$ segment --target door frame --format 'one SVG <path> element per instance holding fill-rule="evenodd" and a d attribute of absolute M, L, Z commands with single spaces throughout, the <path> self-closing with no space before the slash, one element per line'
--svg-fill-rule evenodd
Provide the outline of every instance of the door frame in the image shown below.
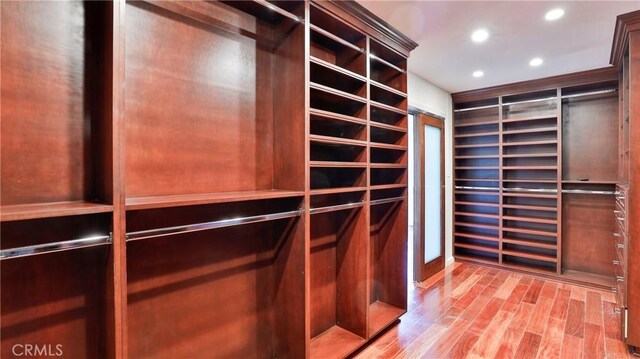
<path fill-rule="evenodd" d="M 445 163 L 444 159 L 445 153 L 445 131 L 444 120 L 432 115 L 419 112 L 413 114 L 416 119 L 417 129 L 419 141 L 419 158 L 415 158 L 414 161 L 419 161 L 420 175 L 415 177 L 421 180 L 413 185 L 421 187 L 419 200 L 420 206 L 420 217 L 417 224 L 414 220 L 414 231 L 419 223 L 420 227 L 420 233 L 419 240 L 414 243 L 414 266 L 415 280 L 419 282 L 423 281 L 444 268 L 445 264 Z M 441 255 L 428 263 L 424 263 L 424 248 L 426 234 L 424 228 L 425 204 L 425 193 L 424 189 L 425 175 L 424 164 L 425 160 L 424 131 L 424 125 L 435 127 L 441 129 L 440 144 L 440 202 L 441 214 L 440 227 Z"/>

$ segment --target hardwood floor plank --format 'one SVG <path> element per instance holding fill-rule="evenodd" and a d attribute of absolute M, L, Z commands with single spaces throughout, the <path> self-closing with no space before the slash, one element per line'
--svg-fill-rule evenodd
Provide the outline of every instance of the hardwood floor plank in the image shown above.
<path fill-rule="evenodd" d="M 526 331 L 534 334 L 543 335 L 547 326 L 549 322 L 549 316 L 553 302 L 553 298 L 540 297 L 537 302 L 535 306 L 534 312 L 530 320 Z"/>
<path fill-rule="evenodd" d="M 514 315 L 513 313 L 500 310 L 496 314 L 480 336 L 478 340 L 472 349 L 472 353 L 482 358 L 493 358 L 504 339 L 504 335 L 508 328 Z"/>
<path fill-rule="evenodd" d="M 586 322 L 602 326 L 603 324 L 603 306 L 600 293 L 593 291 L 589 290 L 586 294 L 585 311 L 585 322 Z"/>
<path fill-rule="evenodd" d="M 533 279 L 532 283 L 530 285 L 528 290 L 525 294 L 524 298 L 521 300 L 524 302 L 535 304 L 537 304 L 536 303 L 538 299 L 544 283 L 545 282 L 539 279 Z"/>
<path fill-rule="evenodd" d="M 479 284 L 484 286 L 488 286 L 495 278 L 499 271 L 492 269 L 488 271 L 487 271 L 478 283 Z"/>
<path fill-rule="evenodd" d="M 632 358 L 631 354 L 628 352 L 628 348 L 625 344 L 618 340 L 609 338 L 605 338 L 605 351 L 607 359 L 621 359 Z"/>
<path fill-rule="evenodd" d="M 556 295 L 557 287 L 558 287 L 557 283 L 549 281 L 546 281 L 541 291 L 540 296 L 540 297 L 553 299 Z"/>
<path fill-rule="evenodd" d="M 507 300 L 517 285 L 520 279 L 514 276 L 509 276 L 500 287 L 496 292 L 494 295 L 494 297 L 506 300 L 506 298 Z"/>
<path fill-rule="evenodd" d="M 459 308 L 465 310 L 487 287 L 476 284 L 456 302 L 455 306 Z"/>
<path fill-rule="evenodd" d="M 571 299 L 573 299 L 581 301 L 586 301 L 586 289 L 582 287 L 578 286 L 572 286 L 571 293 Z"/>
<path fill-rule="evenodd" d="M 604 339 L 604 331 L 602 326 L 586 322 L 584 330 L 584 359 L 601 359 L 605 358 Z"/>
<path fill-rule="evenodd" d="M 516 286 L 510 295 L 507 299 L 503 307 L 503 310 L 511 312 L 516 312 L 525 295 L 529 288 L 530 280 L 525 283 L 525 278 L 522 278 Z"/>
<path fill-rule="evenodd" d="M 465 358 L 480 337 L 476 334 L 465 331 L 458 340 L 454 343 L 449 352 L 444 358 L 460 359 Z"/>
<path fill-rule="evenodd" d="M 584 338 L 584 327 L 585 305 L 583 301 L 576 300 L 574 299 L 570 299 L 569 304 L 567 317 L 565 330 L 565 334 L 572 335 L 579 338 Z"/>
<path fill-rule="evenodd" d="M 482 294 L 477 296 L 475 300 L 464 310 L 460 317 L 466 320 L 473 321 L 479 315 L 482 310 L 488 303 L 491 297 Z"/>
<path fill-rule="evenodd" d="M 559 358 L 561 354 L 565 321 L 561 319 L 554 318 L 550 318 L 541 342 L 537 357 L 541 359 L 552 358 Z"/>
<path fill-rule="evenodd" d="M 583 354 L 583 339 L 570 335 L 565 334 L 563 339 L 562 350 L 561 358 L 566 359 L 582 359 Z"/>
<path fill-rule="evenodd" d="M 620 327 L 619 316 L 615 311 L 617 304 L 605 301 L 603 303 L 603 311 L 604 321 L 605 337 L 610 339 L 619 340 L 621 335 L 620 331 Z"/>
<path fill-rule="evenodd" d="M 471 322 L 460 318 L 451 324 L 446 333 L 439 337 L 424 354 L 424 358 L 441 358 L 446 356 L 452 348 L 451 343 L 455 343 L 465 332 L 471 323 Z"/>
<path fill-rule="evenodd" d="M 450 296 L 457 299 L 461 297 L 463 295 L 480 280 L 480 276 L 474 273 L 468 278 L 454 289 L 451 293 Z"/>
<path fill-rule="evenodd" d="M 569 302 L 571 291 L 570 289 L 559 288 L 557 292 L 555 300 L 550 315 L 553 318 L 561 319 L 565 320 L 567 316 Z"/>
<path fill-rule="evenodd" d="M 476 334 L 480 334 L 484 331 L 503 305 L 504 301 L 503 299 L 492 297 L 487 304 L 480 312 L 473 322 L 468 330 Z"/>
<path fill-rule="evenodd" d="M 519 359 L 520 358 L 524 359 L 527 358 L 535 358 L 537 354 L 540 344 L 541 340 L 541 336 L 533 333 L 525 332 L 520 342 L 516 351 L 515 358 Z"/>
<path fill-rule="evenodd" d="M 535 308 L 535 305 L 527 303 L 520 304 L 503 336 L 498 350 L 495 356 L 496 358 L 505 359 L 513 358 L 519 343 L 523 336 L 526 328 Z"/>

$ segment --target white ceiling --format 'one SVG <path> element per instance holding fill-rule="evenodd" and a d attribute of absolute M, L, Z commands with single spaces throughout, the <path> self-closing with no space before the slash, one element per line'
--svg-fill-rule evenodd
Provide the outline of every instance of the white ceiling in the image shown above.
<path fill-rule="evenodd" d="M 409 61 L 409 70 L 447 91 L 456 92 L 580 71 L 608 66 L 616 15 L 640 9 L 640 0 L 624 1 L 398 1 L 358 0 L 361 4 L 418 43 L 419 47 L 412 52 Z M 481 27 L 488 29 L 491 35 L 486 42 L 478 45 L 470 40 L 471 32 Z M 545 21 L 544 16 L 547 11 L 559 7 L 565 10 L 565 16 L 553 22 Z M 544 64 L 536 68 L 530 67 L 528 63 L 534 57 L 544 58 Z M 484 76 L 480 78 L 471 77 L 475 70 L 484 70 Z"/>

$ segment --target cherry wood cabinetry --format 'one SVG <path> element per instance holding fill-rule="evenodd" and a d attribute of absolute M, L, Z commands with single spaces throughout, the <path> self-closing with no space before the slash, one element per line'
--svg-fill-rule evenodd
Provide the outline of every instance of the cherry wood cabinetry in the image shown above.
<path fill-rule="evenodd" d="M 10 357 L 15 344 L 59 345 L 65 357 L 189 357 L 340 358 L 349 355 L 406 312 L 407 200 L 407 57 L 416 44 L 352 1 L 210 1 L 206 2 L 121 1 L 107 2 L 2 2 L 1 190 L 1 357 Z"/>
<path fill-rule="evenodd" d="M 617 19 L 611 56 L 611 63 L 617 67 L 619 75 L 619 115 L 617 124 L 619 133 L 618 170 L 619 185 L 614 214 L 616 225 L 612 243 L 617 254 L 614 264 L 617 282 L 616 289 L 621 318 L 621 333 L 624 341 L 635 348 L 637 353 L 640 349 L 640 198 L 638 194 L 640 190 L 640 131 L 640 11 L 620 15 Z"/>
<path fill-rule="evenodd" d="M 611 215 L 614 208 L 617 177 L 617 77 L 613 67 L 586 72 L 455 94 L 454 151 L 455 188 L 454 193 L 454 255 L 458 258 L 487 263 L 611 289 L 614 285 L 614 273 L 610 264 L 616 254 L 609 241 L 615 224 Z"/>

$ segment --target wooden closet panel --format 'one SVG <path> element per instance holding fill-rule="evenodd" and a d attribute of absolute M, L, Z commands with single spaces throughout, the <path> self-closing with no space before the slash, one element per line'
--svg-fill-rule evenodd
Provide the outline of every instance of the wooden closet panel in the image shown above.
<path fill-rule="evenodd" d="M 100 59 L 98 55 L 102 48 L 101 38 L 104 4 L 78 1 L 62 2 L 35 2 L 2 1 L 1 6 L 1 94 L 0 105 L 2 109 L 0 132 L 2 162 L 0 166 L 2 205 L 89 200 L 95 199 L 94 187 L 96 179 L 92 169 L 93 126 L 97 127 L 103 116 L 94 105 L 103 99 L 97 90 L 101 83 Z"/>
<path fill-rule="evenodd" d="M 612 215 L 615 205 L 613 196 L 603 195 L 569 194 L 563 196 L 562 255 L 563 270 L 576 270 L 610 277 L 614 277 L 612 261 L 615 257 L 615 251 L 610 239 L 614 228 L 614 220 Z"/>
<path fill-rule="evenodd" d="M 618 136 L 617 117 L 618 100 L 616 96 L 611 95 L 600 98 L 579 98 L 564 100 L 562 108 L 563 132 L 563 179 L 574 180 L 585 178 L 603 181 L 608 180 L 613 182 L 617 181 L 617 157 L 618 145 L 616 140 Z"/>
<path fill-rule="evenodd" d="M 273 63 L 269 47 L 248 36 L 241 36 L 196 22 L 187 17 L 149 5 L 127 3 L 126 32 L 125 110 L 126 126 L 126 184 L 128 197 L 267 189 L 273 188 L 273 144 L 271 67 Z M 216 3 L 201 4 L 198 10 L 209 9 L 208 15 L 214 17 L 234 16 L 248 18 L 247 14 Z"/>
<path fill-rule="evenodd" d="M 0 356 L 4 358 L 13 358 L 12 349 L 15 344 L 51 345 L 51 352 L 58 353 L 56 345 L 61 344 L 62 357 L 79 358 L 103 358 L 105 351 L 105 334 L 107 330 L 105 319 L 105 284 L 109 252 L 107 247 L 96 247 L 79 250 L 39 255 L 0 261 L 1 284 L 0 309 L 1 316 L 0 336 L 2 340 Z M 109 232 L 110 224 L 109 215 L 80 216 L 6 222 L 2 222 L 2 249 L 74 239 L 94 235 L 103 235 Z"/>

